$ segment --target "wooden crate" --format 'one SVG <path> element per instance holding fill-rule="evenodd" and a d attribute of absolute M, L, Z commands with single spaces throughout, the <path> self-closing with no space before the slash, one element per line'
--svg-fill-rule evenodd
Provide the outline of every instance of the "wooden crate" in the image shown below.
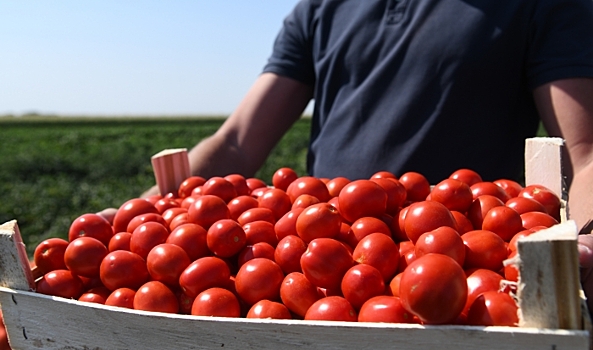
<path fill-rule="evenodd" d="M 236 349 L 290 349 L 303 347 L 325 349 L 523 349 L 591 349 L 591 330 L 589 316 L 579 282 L 576 242 L 576 225 L 569 219 L 561 224 L 523 239 L 518 243 L 521 281 L 518 288 L 521 311 L 521 327 L 425 326 L 410 324 L 357 323 L 290 320 L 260 320 L 233 318 L 201 317 L 139 311 L 119 308 L 42 295 L 30 291 L 34 285 L 16 220 L 0 225 L 0 301 L 11 345 L 15 349 L 209 349 L 213 348 Z M 527 168 L 531 160 L 541 163 L 541 156 L 559 166 L 560 141 L 552 139 L 528 139 Z M 562 192 L 561 171 L 542 180 L 540 170 L 531 175 L 529 169 L 526 174 L 528 183 L 540 183 Z M 543 156 L 543 148 L 548 148 L 553 153 Z M 538 149 L 534 154 L 532 146 Z"/>

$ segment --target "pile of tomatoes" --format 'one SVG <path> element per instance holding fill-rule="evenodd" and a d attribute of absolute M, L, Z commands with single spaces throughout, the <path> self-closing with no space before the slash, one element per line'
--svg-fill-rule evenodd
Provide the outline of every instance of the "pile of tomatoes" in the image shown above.
<path fill-rule="evenodd" d="M 502 262 L 516 255 L 516 239 L 559 223 L 560 199 L 548 189 L 540 185 L 523 186 L 511 180 L 483 181 L 479 174 L 469 169 L 460 169 L 432 188 L 422 173 L 409 172 L 398 177 L 388 172 L 378 172 L 368 179 L 350 180 L 343 177 L 328 179 L 297 175 L 291 168 L 276 170 L 270 187 L 264 181 L 235 174 L 224 177 L 205 178 L 192 176 L 182 183 L 176 193 L 132 199 L 121 205 L 111 222 L 96 214 L 83 214 L 72 222 L 67 240 L 52 237 L 36 246 L 34 261 L 40 277 L 36 283 L 37 292 L 67 298 L 141 310 L 206 316 L 430 324 L 517 325 L 517 305 L 508 281 L 517 281 L 517 269 Z"/>

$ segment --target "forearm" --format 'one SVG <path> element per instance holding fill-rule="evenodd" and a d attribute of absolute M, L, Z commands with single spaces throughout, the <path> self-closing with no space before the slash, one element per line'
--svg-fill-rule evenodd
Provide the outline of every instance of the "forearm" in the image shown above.
<path fill-rule="evenodd" d="M 568 207 L 570 218 L 576 221 L 579 228 L 585 227 L 589 220 L 593 220 L 593 162 L 579 171 L 575 173 L 569 193 L 569 198 Z"/>

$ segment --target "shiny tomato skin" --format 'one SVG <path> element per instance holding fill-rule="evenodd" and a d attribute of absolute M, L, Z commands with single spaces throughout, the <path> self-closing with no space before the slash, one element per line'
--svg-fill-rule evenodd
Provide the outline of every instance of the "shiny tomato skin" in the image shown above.
<path fill-rule="evenodd" d="M 47 273 L 36 283 L 36 292 L 47 295 L 55 296 L 72 299 L 78 299 L 82 294 L 84 290 L 83 283 L 81 279 L 68 270 L 60 270 L 54 270 Z"/>
<path fill-rule="evenodd" d="M 34 262 L 41 275 L 43 275 L 54 270 L 65 270 L 66 266 L 64 262 L 64 254 L 69 242 L 61 238 L 50 238 L 43 241 L 37 245 L 34 251 Z"/>
<path fill-rule="evenodd" d="M 384 234 L 389 237 L 391 237 L 391 229 L 385 222 L 378 218 L 372 217 L 362 217 L 351 223 L 350 227 L 354 236 L 356 243 L 357 243 L 365 237 L 370 234 L 375 233 L 380 233 Z"/>
<path fill-rule="evenodd" d="M 203 185 L 206 181 L 206 179 L 200 176 L 190 176 L 182 182 L 179 186 L 177 193 L 180 198 L 185 198 L 191 196 L 192 192 L 195 188 Z"/>
<path fill-rule="evenodd" d="M 110 223 L 100 215 L 91 213 L 87 213 L 80 216 L 71 223 L 68 234 L 68 240 L 70 242 L 79 237 L 86 236 L 97 239 L 107 246 L 114 232 Z"/>
<path fill-rule="evenodd" d="M 473 225 L 469 219 L 463 213 L 456 211 L 450 211 L 453 216 L 455 220 L 456 226 L 456 230 L 460 235 L 464 233 L 469 231 L 474 230 Z"/>
<path fill-rule="evenodd" d="M 274 224 L 264 220 L 258 220 L 246 224 L 242 226 L 242 227 L 245 232 L 246 236 L 246 244 L 249 245 L 255 245 L 253 244 L 264 242 L 274 247 L 278 244 L 278 240 L 274 228 Z"/>
<path fill-rule="evenodd" d="M 387 199 L 386 213 L 393 215 L 403 206 L 406 200 L 407 196 L 407 192 L 405 188 L 397 179 L 393 178 L 385 178 L 371 178 L 371 182 L 372 181 L 380 185 L 384 189 L 388 196 Z"/>
<path fill-rule="evenodd" d="M 453 172 L 449 177 L 451 179 L 455 179 L 461 181 L 465 183 L 469 186 L 471 186 L 476 183 L 480 182 L 484 182 L 480 174 L 475 171 L 471 169 L 467 169 L 465 168 L 463 169 L 459 169 Z"/>
<path fill-rule="evenodd" d="M 513 282 L 518 282 L 519 272 L 517 266 L 514 264 L 509 264 L 504 266 L 503 271 L 504 276 L 505 280 Z M 515 258 L 518 253 L 516 249 L 513 252 L 512 250 L 508 256 L 508 259 L 512 259 Z"/>
<path fill-rule="evenodd" d="M 158 215 L 158 210 L 154 206 L 154 205 L 144 199 L 140 198 L 133 198 L 123 203 L 118 209 L 113 220 L 113 231 L 114 233 L 126 231 L 129 223 L 133 218 L 141 214 L 148 213 L 157 213 Z"/>
<path fill-rule="evenodd" d="M 476 298 L 469 308 L 468 312 L 467 321 L 469 325 L 492 326 L 498 326 L 517 327 L 519 322 L 518 317 L 518 306 L 512 297 L 507 293 L 495 291 L 486 291 Z"/>
<path fill-rule="evenodd" d="M 398 264 L 398 270 L 395 272 L 402 272 L 406 269 L 408 265 L 416 259 L 415 254 L 415 245 L 410 241 L 403 241 L 399 243 L 399 252 L 400 258 Z"/>
<path fill-rule="evenodd" d="M 545 207 L 547 215 L 548 214 L 558 221 L 560 220 L 560 214 L 561 200 L 553 191 L 548 188 L 544 186 L 535 184 L 527 186 L 517 195 L 521 197 L 531 198 L 541 203 Z"/>
<path fill-rule="evenodd" d="M 517 240 L 523 237 L 528 236 L 546 227 L 542 226 L 536 226 L 529 229 L 527 229 L 520 231 L 512 238 L 507 247 L 510 253 L 511 252 L 517 250 Z"/>
<path fill-rule="evenodd" d="M 246 236 L 245 232 L 239 223 L 230 219 L 224 219 L 216 222 L 207 230 L 207 244 L 209 249 L 216 255 L 220 257 L 227 258 L 236 254 L 244 248 L 246 244 Z"/>
<path fill-rule="evenodd" d="M 468 269 L 475 268 L 483 268 L 495 271 L 500 271 L 503 267 L 503 262 L 507 257 L 508 253 L 506 245 L 502 238 L 492 231 L 482 230 L 473 230 L 475 231 L 470 231 L 461 236 L 466 247 L 466 254 L 464 268 Z"/>
<path fill-rule="evenodd" d="M 195 298 L 193 304 L 192 303 L 191 315 L 198 316 L 229 317 L 240 317 L 241 313 L 241 308 L 237 297 L 229 290 L 217 287 L 213 287 L 203 291 Z"/>
<path fill-rule="evenodd" d="M 212 254 L 207 245 L 207 231 L 202 226 L 191 223 L 187 223 L 179 226 L 172 230 L 165 242 L 176 245 L 184 249 L 190 260 L 194 261 L 199 258 L 207 256 Z"/>
<path fill-rule="evenodd" d="M 188 222 L 200 225 L 205 229 L 208 229 L 216 221 L 230 218 L 230 212 L 226 202 L 218 196 L 210 195 L 202 195 L 196 199 L 196 200 L 188 209 L 187 218 Z"/>
<path fill-rule="evenodd" d="M 355 322 L 359 319 L 356 311 L 352 306 L 345 298 L 338 296 L 328 296 L 320 299 L 311 305 L 311 306 L 307 311 L 304 317 L 305 320 L 332 321 Z"/>
<path fill-rule="evenodd" d="M 168 227 L 167 223 L 161 214 L 153 213 L 144 213 L 146 214 L 141 214 L 133 218 L 128 224 L 126 231 L 132 233 L 133 233 L 136 228 L 142 224 L 146 222 L 157 222 L 164 226 L 164 227 Z"/>
<path fill-rule="evenodd" d="M 493 183 L 488 181 L 483 181 L 485 182 L 480 182 L 475 184 L 470 187 L 474 200 L 480 196 L 485 195 L 491 195 L 496 197 L 500 199 L 504 203 L 510 199 L 511 197 L 505 192 L 503 188 Z"/>
<path fill-rule="evenodd" d="M 263 188 L 267 188 L 267 184 L 262 180 L 257 178 L 247 178 L 246 181 L 247 184 L 250 190 L 251 190 L 250 195 L 252 195 L 255 190 Z"/>
<path fill-rule="evenodd" d="M 305 194 L 301 194 L 303 195 L 298 196 L 294 202 L 291 207 L 291 211 L 292 210 L 296 208 L 301 208 L 305 209 L 314 204 L 317 204 L 321 202 L 315 197 L 311 195 Z"/>
<path fill-rule="evenodd" d="M 180 275 L 179 282 L 182 291 L 190 297 L 195 297 L 204 290 L 215 287 L 224 287 L 226 286 L 231 275 L 230 268 L 221 258 L 215 257 L 203 257 L 192 262 Z"/>
<path fill-rule="evenodd" d="M 459 264 L 449 257 L 441 254 L 427 254 L 417 259 L 409 265 L 403 273 L 400 282 L 400 297 L 404 308 L 415 315 L 425 324 L 443 324 L 453 322 L 461 313 L 466 302 L 468 289 L 465 273 Z"/>
<path fill-rule="evenodd" d="M 269 244 L 264 242 L 260 242 L 255 244 L 245 246 L 238 254 L 236 258 L 237 264 L 239 268 L 246 263 L 246 262 L 255 258 L 265 258 L 271 260 L 275 262 L 275 249 Z"/>
<path fill-rule="evenodd" d="M 331 197 L 325 183 L 319 179 L 315 177 L 309 176 L 302 176 L 291 182 L 289 186 L 287 187 L 286 192 L 292 203 L 302 194 L 308 194 L 313 196 L 317 198 L 321 202 L 327 202 Z"/>
<path fill-rule="evenodd" d="M 503 280 L 503 276 L 498 273 L 491 270 L 478 268 L 476 269 L 467 270 L 468 297 L 465 305 L 463 313 L 467 315 L 469 308 L 476 298 L 482 293 L 486 291 L 497 291 L 501 289 L 501 283 Z"/>
<path fill-rule="evenodd" d="M 274 223 L 290 210 L 291 210 L 292 206 L 292 202 L 290 198 L 286 192 L 282 190 L 275 188 L 271 188 L 265 192 L 258 200 L 260 208 L 266 208 L 271 210 L 273 214 L 274 218 Z"/>
<path fill-rule="evenodd" d="M 349 222 L 353 222 L 362 217 L 380 217 L 386 212 L 388 195 L 386 191 L 378 184 L 370 180 L 365 179 L 352 181 L 343 188 L 338 197 L 339 209 L 340 213 L 345 220 Z"/>
<path fill-rule="evenodd" d="M 109 253 L 110 252 L 117 250 L 130 250 L 130 245 L 131 235 L 133 235 L 129 232 L 119 232 L 112 236 L 112 237 L 107 248 L 108 248 Z"/>
<path fill-rule="evenodd" d="M 508 200 L 505 204 L 505 206 L 512 208 L 520 214 L 533 211 L 537 211 L 547 213 L 545 207 L 534 199 L 525 197 L 515 197 Z"/>
<path fill-rule="evenodd" d="M 156 246 L 148 253 L 146 260 L 147 268 L 152 280 L 161 282 L 171 288 L 178 288 L 179 284 L 179 278 L 181 274 L 189 265 L 191 261 L 184 249 L 176 245 L 169 243 L 164 243 Z"/>
<path fill-rule="evenodd" d="M 370 179 L 386 179 L 384 178 L 393 179 L 397 179 L 397 177 L 392 173 L 388 171 L 382 170 L 383 171 L 378 171 L 371 175 Z"/>
<path fill-rule="evenodd" d="M 202 195 L 213 195 L 218 197 L 222 199 L 226 203 L 227 203 L 234 198 L 237 197 L 237 193 L 233 184 L 224 178 L 219 176 L 215 176 L 208 179 L 207 180 L 202 187 Z"/>
<path fill-rule="evenodd" d="M 107 288 L 103 287 L 97 287 L 88 290 L 84 292 L 78 299 L 78 301 L 95 303 L 100 304 L 105 304 L 107 298 L 111 292 Z"/>
<path fill-rule="evenodd" d="M 100 279 L 104 286 L 113 291 L 119 288 L 125 287 L 136 290 L 149 279 L 149 274 L 146 265 L 145 260 L 137 254 L 129 251 L 121 250 L 117 250 L 108 254 L 101 263 L 100 268 Z"/>
<path fill-rule="evenodd" d="M 291 168 L 287 167 L 283 167 L 276 170 L 272 176 L 272 185 L 279 190 L 286 191 L 289 185 L 298 178 L 298 174 Z"/>
<path fill-rule="evenodd" d="M 470 221 L 475 230 L 481 229 L 484 216 L 494 207 L 499 206 L 504 206 L 504 202 L 497 197 L 490 195 L 482 195 L 475 199 L 470 206 L 467 213 L 467 217 Z"/>
<path fill-rule="evenodd" d="M 422 234 L 417 241 L 414 249 L 416 258 L 420 258 L 424 255 L 431 253 L 436 253 L 446 255 L 452 258 L 461 266 L 463 266 L 465 258 L 465 246 L 461 237 L 457 231 L 450 227 L 444 226 Z"/>
<path fill-rule="evenodd" d="M 522 221 L 522 225 L 525 229 L 529 229 L 534 227 L 541 226 L 550 227 L 559 223 L 555 218 L 550 215 L 546 213 L 536 212 L 528 212 L 520 215 Z"/>
<path fill-rule="evenodd" d="M 311 305 L 321 298 L 321 297 L 316 286 L 311 283 L 301 272 L 293 272 L 287 274 L 284 278 L 280 287 L 280 296 L 283 303 L 290 311 L 303 318 Z"/>
<path fill-rule="evenodd" d="M 224 176 L 224 179 L 231 183 L 234 187 L 235 188 L 236 196 L 240 196 L 249 195 L 251 191 L 248 186 L 247 183 L 246 179 L 243 175 L 237 174 L 230 174 L 226 176 Z"/>
<path fill-rule="evenodd" d="M 523 188 L 523 186 L 517 182 L 513 180 L 507 179 L 498 179 L 492 182 L 504 189 L 511 198 L 517 197 Z"/>
<path fill-rule="evenodd" d="M 258 221 L 267 221 L 275 225 L 276 220 L 273 211 L 267 208 L 258 207 L 256 208 L 252 208 L 247 210 L 242 213 L 236 221 L 243 226 L 251 222 Z"/>
<path fill-rule="evenodd" d="M 427 178 L 423 175 L 417 172 L 406 172 L 399 177 L 399 181 L 406 189 L 406 198 L 408 202 L 412 202 L 424 201 L 430 193 L 430 184 Z"/>
<path fill-rule="evenodd" d="M 133 309 L 133 304 L 134 298 L 136 291 L 132 289 L 123 287 L 125 288 L 119 288 L 111 292 L 111 293 L 106 300 L 104 305 L 122 307 Z"/>
<path fill-rule="evenodd" d="M 169 231 L 173 231 L 174 230 L 178 227 L 185 224 L 190 223 L 188 219 L 188 215 L 187 213 L 184 213 L 177 215 L 171 222 L 168 228 L 169 228 Z"/>
<path fill-rule="evenodd" d="M 330 204 L 326 203 L 320 203 L 309 206 L 296 218 L 295 228 L 298 235 L 306 244 L 317 238 L 333 238 L 337 236 L 339 232 L 342 220 L 338 210 Z"/>
<path fill-rule="evenodd" d="M 274 224 L 274 228 L 278 241 L 282 240 L 285 236 L 291 235 L 298 236 L 296 229 L 296 222 L 298 217 L 304 210 L 304 208 L 296 208 L 291 210 L 287 213 Z"/>
<path fill-rule="evenodd" d="M 359 310 L 366 301 L 370 298 L 385 294 L 385 283 L 381 272 L 373 266 L 365 264 L 357 264 L 348 270 L 343 277 L 341 284 L 341 290 L 343 295 L 350 303 L 354 309 Z"/>
<path fill-rule="evenodd" d="M 175 217 L 176 216 L 183 213 L 187 213 L 187 209 L 185 208 L 178 207 L 176 208 L 170 208 L 166 210 L 162 213 L 162 216 L 166 223 L 166 227 L 170 227 L 171 222 Z"/>
<path fill-rule="evenodd" d="M 410 205 L 405 216 L 404 224 L 406 236 L 414 243 L 415 243 L 422 234 L 444 226 L 455 228 L 456 226 L 455 220 L 450 210 L 446 208 L 443 204 L 435 201 L 420 201 Z"/>
<path fill-rule="evenodd" d="M 236 197 L 230 201 L 227 205 L 230 214 L 230 218 L 237 221 L 241 214 L 243 214 L 246 210 L 259 207 L 259 203 L 257 199 L 248 195 L 245 195 Z"/>
<path fill-rule="evenodd" d="M 157 210 L 161 215 L 167 210 L 173 208 L 179 208 L 180 206 L 180 201 L 177 200 L 172 198 L 162 198 L 153 204 Z"/>
<path fill-rule="evenodd" d="M 352 254 L 353 259 L 360 264 L 367 264 L 377 268 L 385 281 L 390 280 L 395 274 L 398 268 L 400 258 L 399 249 L 396 243 L 391 238 L 384 234 L 380 233 L 373 233 L 363 238 L 356 246 Z"/>
<path fill-rule="evenodd" d="M 271 301 L 267 300 L 261 300 L 253 305 L 247 313 L 246 318 L 274 319 L 292 319 L 290 312 L 286 306 L 278 302 Z"/>
<path fill-rule="evenodd" d="M 178 299 L 171 289 L 161 282 L 157 281 L 149 281 L 139 287 L 134 296 L 133 305 L 135 310 L 140 310 L 156 312 L 174 313 L 178 313 L 179 307 Z"/>
<path fill-rule="evenodd" d="M 337 197 L 344 186 L 345 186 L 352 181 L 345 177 L 336 177 L 332 179 L 327 183 L 326 182 L 326 187 L 327 187 L 331 198 Z"/>
<path fill-rule="evenodd" d="M 68 269 L 77 275 L 91 278 L 99 276 L 101 262 L 109 252 L 106 246 L 100 241 L 91 237 L 84 236 L 71 241 L 64 254 L 64 261 Z"/>
<path fill-rule="evenodd" d="M 307 250 L 301 257 L 300 261 L 303 274 L 315 285 L 322 288 L 339 289 L 343 275 L 353 266 L 354 262 L 351 254 L 343 244 L 336 240 L 329 238 L 319 238 L 310 242 Z"/>
<path fill-rule="evenodd" d="M 281 268 L 284 273 L 287 274 L 294 272 L 302 272 L 300 261 L 301 257 L 307 250 L 307 244 L 298 236 L 290 235 L 283 238 L 276 247 L 274 253 L 274 260 Z"/>
<path fill-rule="evenodd" d="M 272 260 L 264 258 L 256 258 L 246 262 L 239 270 L 235 278 L 235 287 L 237 292 L 241 299 L 251 306 L 261 300 L 266 300 L 275 301 L 280 299 L 280 287 L 284 278 L 284 274 L 279 266 Z"/>
<path fill-rule="evenodd" d="M 163 225 L 157 222 L 145 222 L 137 227 L 132 233 L 130 240 L 130 251 L 131 251 L 139 255 L 145 260 L 151 249 L 160 244 L 165 243 L 169 235 L 169 230 Z"/>
<path fill-rule="evenodd" d="M 386 295 L 392 296 L 399 297 L 400 283 L 403 272 L 399 272 L 397 275 L 392 278 L 387 287 L 386 291 Z"/>
<path fill-rule="evenodd" d="M 393 323 L 416 323 L 414 316 L 404 308 L 399 297 L 383 295 L 371 298 L 364 303 L 360 309 L 358 316 L 358 322 L 370 322 Z"/>
<path fill-rule="evenodd" d="M 470 187 L 466 183 L 459 180 L 449 178 L 438 183 L 431 191 L 431 200 L 439 202 L 452 211 L 466 212 L 473 200 L 473 196 Z"/>
<path fill-rule="evenodd" d="M 482 230 L 492 231 L 501 237 L 505 242 L 509 242 L 517 232 L 523 230 L 523 225 L 520 214 L 510 207 L 504 206 L 499 206 L 493 208 L 487 212 L 483 219 L 482 226 Z"/>

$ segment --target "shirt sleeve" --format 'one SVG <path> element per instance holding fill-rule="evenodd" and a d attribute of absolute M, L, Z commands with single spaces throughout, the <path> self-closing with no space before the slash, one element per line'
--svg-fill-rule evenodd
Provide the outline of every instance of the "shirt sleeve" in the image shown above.
<path fill-rule="evenodd" d="M 315 76 L 313 63 L 310 30 L 311 26 L 312 8 L 308 0 L 302 0 L 296 6 L 291 13 L 284 19 L 283 26 L 276 38 L 273 47 L 273 51 L 267 63 L 264 67 L 263 72 L 270 72 L 291 78 L 312 86 L 315 82 Z"/>
<path fill-rule="evenodd" d="M 527 62 L 527 77 L 530 87 L 533 88 L 555 80 L 579 77 L 593 77 L 593 0 L 539 0 L 537 4 L 532 19 L 531 31 Z"/>

